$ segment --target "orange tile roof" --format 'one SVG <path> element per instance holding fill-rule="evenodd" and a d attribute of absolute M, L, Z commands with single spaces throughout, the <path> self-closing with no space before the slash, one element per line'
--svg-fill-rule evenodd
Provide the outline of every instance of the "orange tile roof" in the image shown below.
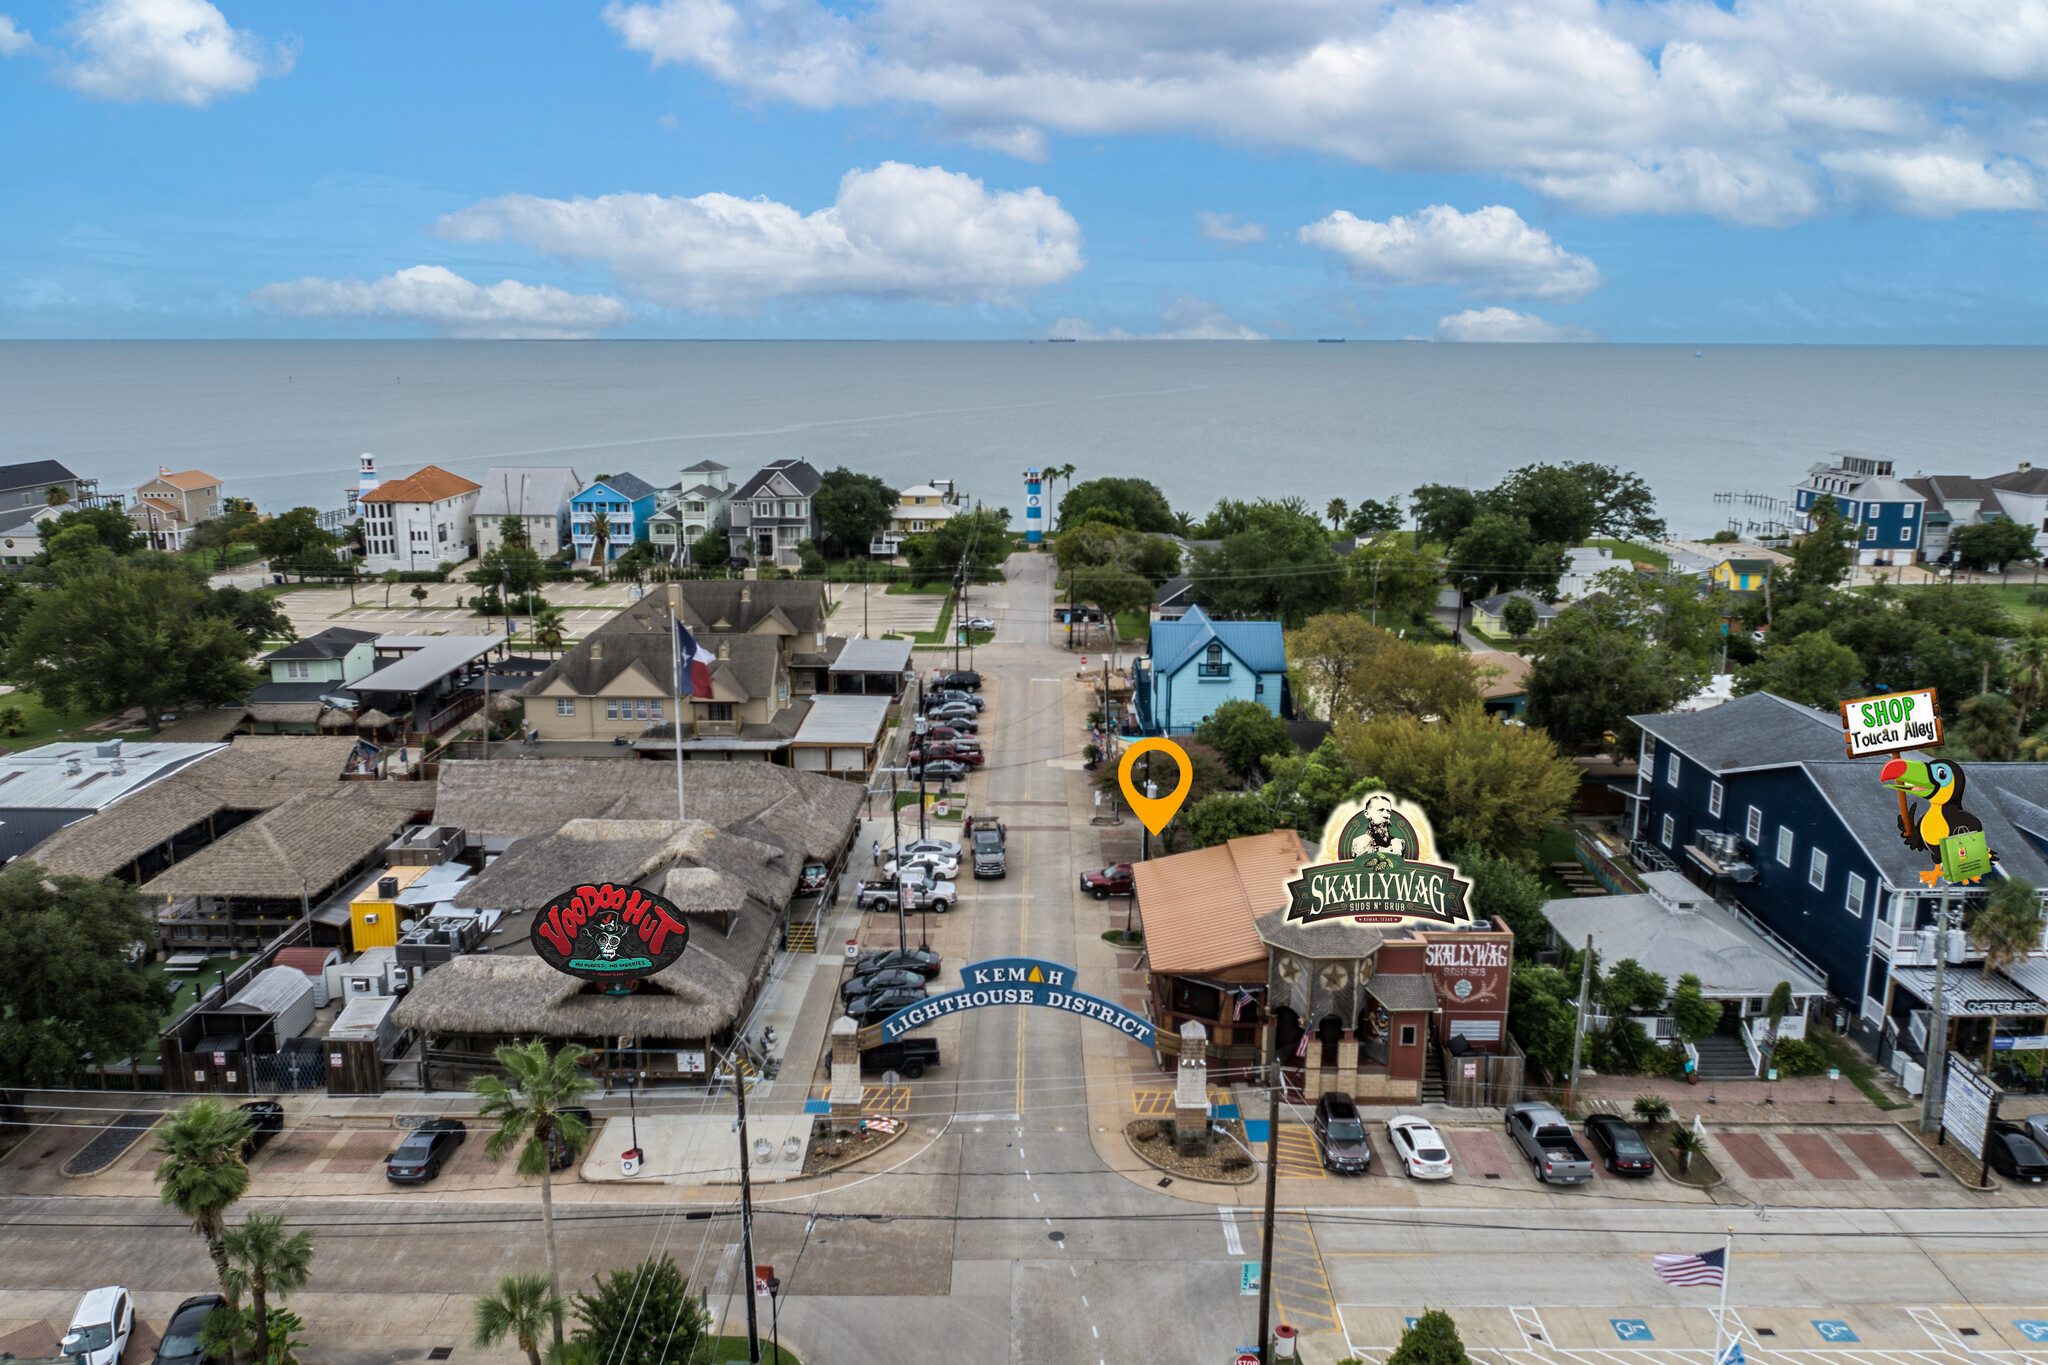
<path fill-rule="evenodd" d="M 358 500 L 364 503 L 429 503 L 471 492 L 480 492 L 483 485 L 429 464 L 405 478 L 385 482 Z"/>
<path fill-rule="evenodd" d="M 173 473 L 159 473 L 153 481 L 161 481 L 183 490 L 189 491 L 222 484 L 221 480 L 198 469 Z"/>
<path fill-rule="evenodd" d="M 1282 831 L 1230 840 L 1227 844 L 1133 864 L 1134 883 L 1141 908 L 1149 969 L 1156 973 L 1207 973 L 1262 960 L 1267 952 L 1253 924 L 1253 919 L 1288 903 L 1287 884 L 1313 856 L 1293 831 Z"/>

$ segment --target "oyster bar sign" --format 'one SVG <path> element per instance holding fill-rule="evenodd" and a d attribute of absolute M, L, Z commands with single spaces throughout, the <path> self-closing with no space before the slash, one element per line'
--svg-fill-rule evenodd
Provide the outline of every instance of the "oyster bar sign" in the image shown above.
<path fill-rule="evenodd" d="M 653 975 L 677 961 L 687 945 L 688 928 L 680 911 L 665 898 L 637 888 L 603 883 L 580 886 L 562 895 L 536 916 L 530 937 L 538 955 L 557 970 L 593 981 L 614 983 L 631 982 Z"/>
<path fill-rule="evenodd" d="M 1362 801 L 1340 806 L 1327 823 L 1321 852 L 1326 861 L 1302 868 L 1290 887 L 1291 899 L 1285 915 L 1289 922 L 1308 923 L 1342 920 L 1374 925 L 1415 923 L 1450 925 L 1466 923 L 1473 918 L 1465 900 L 1469 887 L 1455 866 L 1434 861 L 1434 835 L 1421 809 L 1377 791 Z"/>

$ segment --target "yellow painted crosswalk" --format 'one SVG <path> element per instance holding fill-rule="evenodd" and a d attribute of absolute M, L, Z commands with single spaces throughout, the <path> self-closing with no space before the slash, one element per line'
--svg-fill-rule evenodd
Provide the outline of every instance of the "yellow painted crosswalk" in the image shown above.
<path fill-rule="evenodd" d="M 1278 1131 L 1278 1175 L 1282 1178 L 1323 1179 L 1327 1173 L 1321 1161 L 1318 1147 L 1312 1131 L 1303 1125 L 1283 1123 Z"/>

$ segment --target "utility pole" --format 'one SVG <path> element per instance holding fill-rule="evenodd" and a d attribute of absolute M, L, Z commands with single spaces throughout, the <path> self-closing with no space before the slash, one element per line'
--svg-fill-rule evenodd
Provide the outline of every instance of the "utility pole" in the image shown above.
<path fill-rule="evenodd" d="M 1945 993 L 1945 968 L 1949 942 L 1951 903 L 1951 889 L 1944 880 L 1939 902 L 1936 941 L 1935 983 L 1926 1054 L 1921 1131 L 1932 1136 L 1940 1131 L 1945 1097 L 1945 1069 L 1948 1023 Z"/>
<path fill-rule="evenodd" d="M 1275 1054 L 1270 1061 L 1268 1134 L 1262 1239 L 1259 1310 L 1258 1321 L 1258 1347 L 1262 1361 L 1269 1359 L 1274 1227 L 1277 1181 L 1281 1064 L 1277 1050 L 1277 1021 L 1268 1015 L 1268 1029 L 1275 1045 Z"/>
<path fill-rule="evenodd" d="M 746 1120 L 745 1099 L 745 1079 L 738 1047 L 729 1052 L 736 1094 L 738 1132 L 741 1164 L 741 1199 L 743 1260 L 746 1285 L 748 1360 L 754 1365 L 759 1365 L 761 1359 L 754 1280 L 754 1248 L 750 1175 L 751 1157 Z"/>
<path fill-rule="evenodd" d="M 1571 1068 L 1567 1094 L 1567 1105 L 1575 1104 L 1582 1054 L 1582 1046 L 1589 1003 L 1593 956 L 1593 936 L 1589 933 L 1587 937 L 1582 972 L 1582 979 L 1575 1028 Z"/>

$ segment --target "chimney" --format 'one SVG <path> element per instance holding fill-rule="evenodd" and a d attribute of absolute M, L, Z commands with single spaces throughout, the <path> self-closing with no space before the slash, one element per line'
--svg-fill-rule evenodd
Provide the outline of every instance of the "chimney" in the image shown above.
<path fill-rule="evenodd" d="M 2016 472 L 2023 473 L 2030 472 L 2032 468 L 2031 462 L 2022 461 L 2018 463 Z"/>
<path fill-rule="evenodd" d="M 590 658 L 594 660 L 601 660 L 603 657 L 603 642 L 594 640 L 590 642 Z"/>
<path fill-rule="evenodd" d="M 159 477 L 167 477 L 172 471 L 166 466 L 158 465 L 158 473 Z"/>
<path fill-rule="evenodd" d="M 751 601 L 751 585 L 743 582 L 740 591 L 740 601 L 742 605 L 748 605 Z M 2027 468 L 2023 464 L 2022 469 Z"/>
<path fill-rule="evenodd" d="M 717 657 L 722 660 L 730 659 L 730 641 L 721 640 L 718 645 L 717 652 Z"/>

